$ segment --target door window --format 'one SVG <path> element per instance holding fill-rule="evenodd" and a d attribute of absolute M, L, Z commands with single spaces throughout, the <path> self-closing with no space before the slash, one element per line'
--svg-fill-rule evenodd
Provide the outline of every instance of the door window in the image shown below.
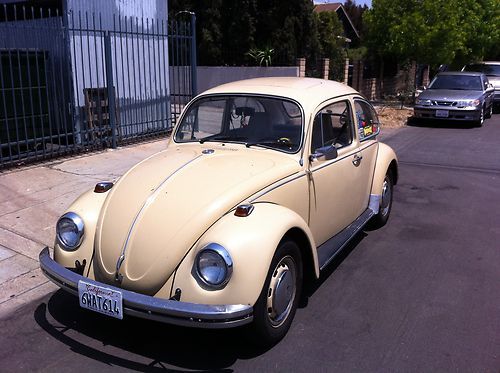
<path fill-rule="evenodd" d="M 312 152 L 315 153 L 316 149 L 328 146 L 334 146 L 338 149 L 351 144 L 353 139 L 352 124 L 352 120 L 349 103 L 346 101 L 342 101 L 327 106 L 318 113 L 315 118 L 313 123 L 312 140 Z"/>

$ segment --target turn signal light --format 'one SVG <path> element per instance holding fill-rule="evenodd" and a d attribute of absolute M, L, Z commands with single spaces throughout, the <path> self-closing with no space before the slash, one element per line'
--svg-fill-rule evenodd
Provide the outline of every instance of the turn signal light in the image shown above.
<path fill-rule="evenodd" d="M 246 204 L 242 205 L 239 205 L 236 209 L 234 215 L 238 217 L 246 217 L 250 215 L 254 209 L 254 206 L 251 204 Z"/>
<path fill-rule="evenodd" d="M 99 182 L 101 183 L 97 183 L 94 189 L 94 192 L 97 193 L 104 193 L 111 189 L 113 187 L 113 183 L 111 182 Z"/>

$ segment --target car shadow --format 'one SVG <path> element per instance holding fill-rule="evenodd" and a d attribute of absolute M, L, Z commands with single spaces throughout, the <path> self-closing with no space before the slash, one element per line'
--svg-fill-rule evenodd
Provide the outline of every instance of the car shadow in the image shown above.
<path fill-rule="evenodd" d="M 174 326 L 132 317 L 125 317 L 122 321 L 79 308 L 78 298 L 58 289 L 49 299 L 47 303 L 42 303 L 35 309 L 34 316 L 35 322 L 48 334 L 78 354 L 111 365 L 139 371 L 174 371 L 171 366 L 199 371 L 211 371 L 230 372 L 229 366 L 239 359 L 250 359 L 265 353 L 270 347 L 258 346 L 245 338 L 244 328 L 223 330 L 194 329 Z M 135 358 L 126 358 L 127 354 L 114 354 L 114 349 L 105 347 L 109 346 L 140 356 Z M 146 358 L 150 363 L 142 363 L 141 357 Z"/>
<path fill-rule="evenodd" d="M 231 372 L 230 366 L 240 359 L 251 359 L 266 353 L 273 346 L 258 345 L 250 338 L 246 327 L 221 330 L 180 327 L 127 316 L 122 321 L 83 309 L 78 305 L 78 298 L 59 289 L 49 297 L 47 302 L 39 305 L 34 312 L 35 322 L 47 333 L 55 339 L 69 347 L 73 352 L 91 359 L 111 365 L 139 371 L 174 371 L 171 367 L 201 371 Z M 319 279 L 306 285 L 299 303 L 299 308 L 305 308 L 310 298 L 368 234 L 360 231 L 337 255 L 322 272 Z M 114 348 L 136 355 L 136 359 L 123 357 L 127 354 L 114 353 Z M 150 363 L 142 363 L 140 356 L 147 359 Z"/>
<path fill-rule="evenodd" d="M 320 272 L 320 276 L 318 280 L 308 282 L 305 285 L 299 305 L 299 308 L 303 308 L 307 306 L 309 297 L 310 299 L 314 294 L 330 276 L 351 253 L 368 234 L 365 232 L 369 230 L 365 228 L 365 230 L 358 233 L 354 236 L 342 250 L 338 252 L 332 261 Z"/>
<path fill-rule="evenodd" d="M 411 117 L 407 118 L 407 126 L 416 127 L 440 128 L 455 129 L 465 129 L 478 128 L 474 122 L 470 121 L 459 121 L 430 119 L 426 119 Z"/>

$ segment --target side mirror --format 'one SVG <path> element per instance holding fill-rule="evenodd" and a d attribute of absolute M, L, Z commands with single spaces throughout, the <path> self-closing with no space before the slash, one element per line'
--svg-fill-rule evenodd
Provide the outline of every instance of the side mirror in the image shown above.
<path fill-rule="evenodd" d="M 315 160 L 331 160 L 337 158 L 338 154 L 336 147 L 332 145 L 329 145 L 316 149 L 314 153 L 310 155 L 310 160 L 311 162 Z"/>
<path fill-rule="evenodd" d="M 494 91 L 494 86 L 490 83 L 489 83 L 487 88 L 486 90 L 487 92 L 491 92 Z"/>

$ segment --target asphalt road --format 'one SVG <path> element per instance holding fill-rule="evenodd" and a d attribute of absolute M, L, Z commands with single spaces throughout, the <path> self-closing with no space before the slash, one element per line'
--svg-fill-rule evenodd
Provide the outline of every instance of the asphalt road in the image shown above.
<path fill-rule="evenodd" d="M 400 182 L 396 188 L 393 211 L 388 225 L 381 230 L 363 232 L 329 268 L 302 303 L 289 333 L 277 346 L 267 350 L 249 346 L 240 331 L 205 331 L 186 329 L 130 318 L 122 322 L 82 310 L 78 306 L 77 299 L 58 291 L 26 306 L 0 322 L 0 371 L 57 371 L 174 370 L 265 371 L 308 372 L 313 371 L 444 372 L 453 371 L 500 372 L 500 113 L 480 128 L 463 128 L 424 126 L 404 128 L 385 140 L 397 151 L 400 161 Z"/>

